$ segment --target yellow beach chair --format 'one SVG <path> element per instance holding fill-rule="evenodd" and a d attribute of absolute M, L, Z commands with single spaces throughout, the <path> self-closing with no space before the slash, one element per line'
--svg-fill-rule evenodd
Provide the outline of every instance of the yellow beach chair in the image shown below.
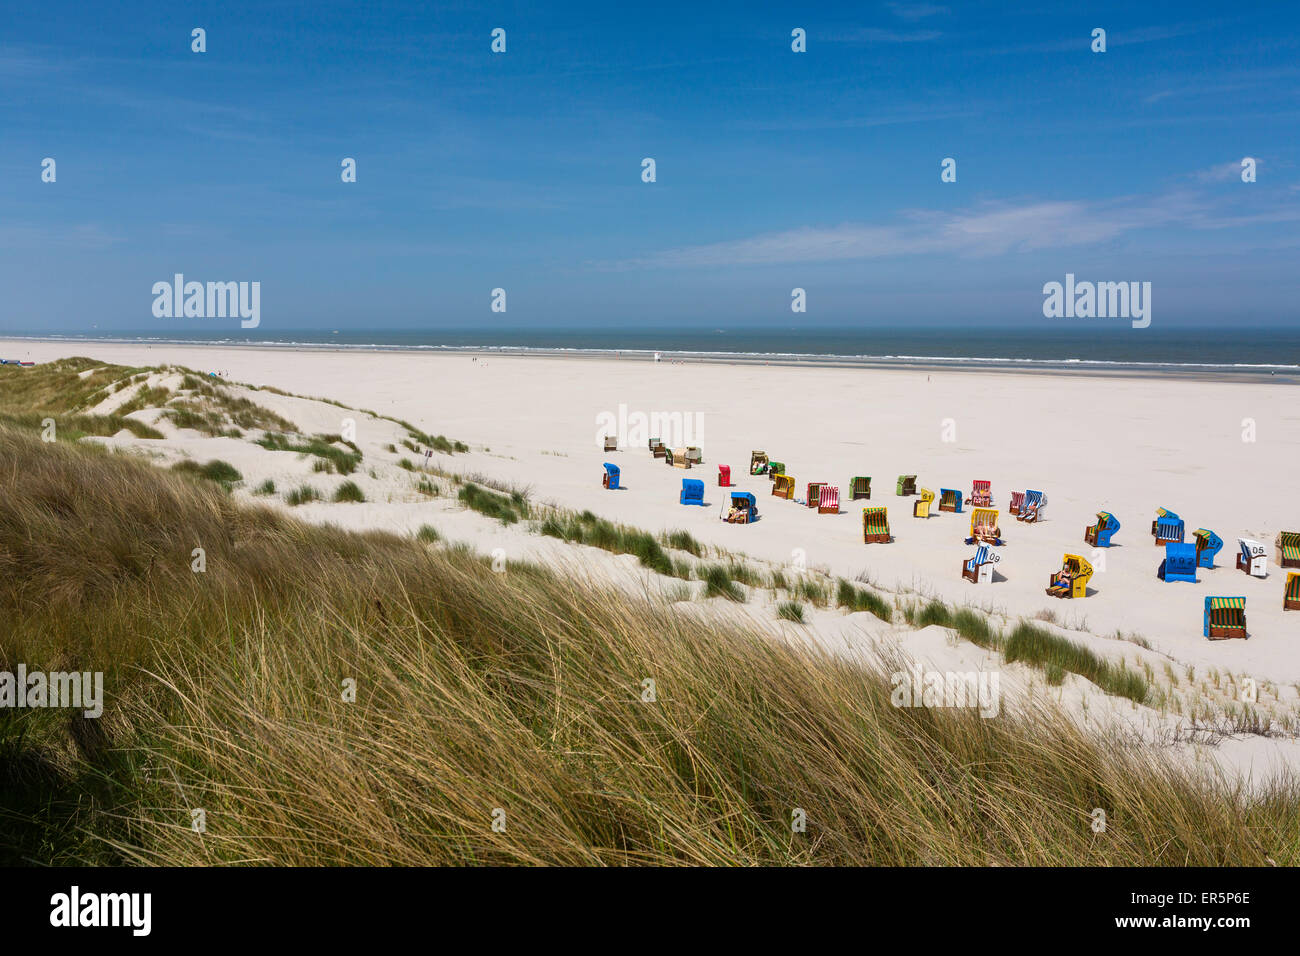
<path fill-rule="evenodd" d="M 922 488 L 920 491 L 920 497 L 914 504 L 914 517 L 923 518 L 928 518 L 930 515 L 930 507 L 935 498 L 935 494 L 931 489 Z"/>

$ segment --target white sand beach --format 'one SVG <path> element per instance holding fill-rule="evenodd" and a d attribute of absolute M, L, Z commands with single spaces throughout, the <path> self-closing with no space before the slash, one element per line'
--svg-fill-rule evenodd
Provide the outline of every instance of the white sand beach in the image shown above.
<path fill-rule="evenodd" d="M 1261 697 L 1293 710 L 1300 681 L 1300 611 L 1282 611 L 1285 571 L 1276 565 L 1272 542 L 1278 531 L 1300 529 L 1293 470 L 1300 457 L 1300 422 L 1292 385 L 1036 374 L 656 363 L 640 359 L 590 359 L 0 340 L 0 354 L 41 362 L 77 354 L 127 366 L 172 364 L 367 409 L 467 443 L 469 453 L 434 457 L 439 466 L 466 476 L 478 474 L 530 489 L 532 500 L 582 510 L 653 532 L 684 528 L 700 541 L 780 565 L 806 555 L 807 566 L 892 591 L 937 598 L 1014 618 L 1054 615 L 1057 624 L 1104 656 L 1173 667 L 1199 684 L 1207 674 L 1248 675 L 1269 688 Z M 409 493 L 409 477 L 385 449 L 400 429 L 363 415 L 356 436 L 368 462 L 389 461 L 376 476 L 356 475 L 369 500 L 359 505 L 309 504 L 293 510 L 307 519 L 408 531 L 430 522 L 449 538 L 522 558 L 590 551 L 482 520 L 445 497 L 427 501 Z M 993 584 L 975 585 L 961 579 L 970 511 L 912 518 L 913 498 L 895 496 L 898 475 L 917 474 L 919 487 L 970 491 L 973 479 L 990 480 L 1005 542 Z M 651 457 L 642 435 L 621 435 L 619 451 L 604 453 L 597 439 L 602 415 L 618 418 L 679 412 L 698 429 L 688 443 L 702 446 L 704 463 L 684 472 Z M 1164 583 L 1155 574 L 1165 550 L 1155 546 L 1149 528 L 1159 505 L 1180 513 L 1188 530 L 1211 528 L 1225 541 L 1214 569 L 1199 569 L 1197 583 Z M 323 479 L 304 464 L 290 475 L 276 454 L 237 439 L 206 438 L 193 434 L 173 437 L 179 453 L 231 461 L 249 480 Z M 802 499 L 809 480 L 839 485 L 841 513 L 833 516 L 770 496 L 771 481 L 747 473 L 752 448 L 785 463 Z M 1206 595 L 1245 596 L 1249 640 L 1210 641 L 1201 632 Z M 255 400 L 312 432 L 338 432 L 348 410 L 259 391 Z M 1086 599 L 1058 600 L 1043 592 L 1066 552 L 1082 555 L 1096 567 Z M 736 489 L 757 495 L 761 521 L 732 526 L 718 519 L 729 490 L 717 487 L 718 464 L 729 464 Z M 1029 488 L 1045 491 L 1049 502 L 1039 524 L 1021 524 L 1007 513 L 1009 494 Z M 1267 544 L 1269 576 L 1257 580 L 1235 569 L 1238 535 Z M 1082 536 L 1098 510 L 1112 511 L 1122 524 L 1112 547 L 1095 555 Z M 888 507 L 893 543 L 864 545 L 860 510 L 864 505 Z M 833 612 L 817 612 L 812 624 L 824 642 L 854 642 Z M 706 508 L 678 504 L 682 478 L 704 480 Z M 849 480 L 856 475 L 872 476 L 871 501 L 848 501 Z M 600 488 L 604 460 L 621 467 L 623 491 Z M 1265 759 L 1296 765 L 1294 741 L 1280 741 Z M 888 626 L 860 613 L 849 617 L 860 631 L 889 632 Z M 1255 739 L 1239 748 L 1248 764 L 1263 742 Z M 910 650 L 923 653 L 930 638 L 918 637 Z M 113 442 L 147 445 L 124 434 Z M 613 559 L 634 570 L 634 558 Z"/>

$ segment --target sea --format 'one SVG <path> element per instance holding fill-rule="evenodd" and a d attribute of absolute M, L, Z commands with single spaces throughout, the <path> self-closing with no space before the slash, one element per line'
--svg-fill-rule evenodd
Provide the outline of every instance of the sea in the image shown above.
<path fill-rule="evenodd" d="M 1015 328 L 622 328 L 592 328 L 304 329 L 272 333 L 262 328 L 222 335 L 199 331 L 119 331 L 104 333 L 29 336 L 43 340 L 87 341 L 392 351 L 591 355 L 683 361 L 712 361 L 954 368 L 1071 370 L 1113 373 L 1300 378 L 1300 330 L 1241 326 L 1167 329 L 1055 330 Z"/>

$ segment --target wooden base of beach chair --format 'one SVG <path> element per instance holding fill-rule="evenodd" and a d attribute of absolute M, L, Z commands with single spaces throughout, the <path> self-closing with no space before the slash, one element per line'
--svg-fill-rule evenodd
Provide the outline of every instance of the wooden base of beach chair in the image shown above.
<path fill-rule="evenodd" d="M 1059 598 L 1065 598 L 1069 597 L 1071 593 L 1071 589 L 1063 585 L 1054 585 L 1045 589 L 1047 595 Z"/>
<path fill-rule="evenodd" d="M 1283 610 L 1300 610 L 1300 599 L 1292 599 L 1284 598 L 1283 605 Z"/>
<path fill-rule="evenodd" d="M 831 506 L 824 507 L 817 505 L 818 514 L 839 514 L 839 507 L 829 507 Z"/>
<path fill-rule="evenodd" d="M 1218 627 L 1210 626 L 1208 639 L 1213 640 L 1234 639 L 1232 638 L 1247 639 L 1247 634 L 1245 628 L 1235 627 Z"/>
<path fill-rule="evenodd" d="M 864 534 L 864 543 L 890 543 L 892 537 L 888 534 Z"/>

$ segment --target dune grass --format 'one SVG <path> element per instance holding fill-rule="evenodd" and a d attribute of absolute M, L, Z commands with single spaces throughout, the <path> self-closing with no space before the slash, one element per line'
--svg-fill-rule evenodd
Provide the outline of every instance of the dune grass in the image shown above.
<path fill-rule="evenodd" d="M 288 451 L 313 456 L 330 463 L 339 474 L 348 475 L 353 473 L 361 460 L 362 454 L 352 446 L 350 451 L 336 447 L 341 441 L 338 436 L 313 436 L 303 439 L 298 439 L 279 433 L 269 433 L 255 443 L 271 451 Z"/>
<path fill-rule="evenodd" d="M 529 515 L 528 503 L 522 493 L 507 495 L 481 487 L 473 482 L 468 482 L 463 485 L 458 493 L 458 499 L 468 507 L 488 517 L 494 518 L 507 525 L 516 523 Z"/>
<path fill-rule="evenodd" d="M 893 609 L 883 598 L 871 591 L 857 587 L 842 578 L 838 583 L 836 598 L 837 605 L 853 612 L 866 611 L 887 622 L 892 621 Z"/>
<path fill-rule="evenodd" d="M 354 482 L 349 480 L 342 483 L 335 491 L 331 500 L 340 503 L 361 503 L 366 500 L 365 496 L 361 488 Z"/>
<path fill-rule="evenodd" d="M 1052 677 L 1067 671 L 1082 676 L 1109 693 L 1130 699 L 1137 703 L 1145 703 L 1150 692 L 1149 684 L 1144 676 L 1121 665 L 1106 661 L 1086 647 L 1022 621 L 1011 633 L 1003 644 L 1002 651 L 1006 662 L 1024 661 L 1046 669 Z"/>
<path fill-rule="evenodd" d="M 710 618 L 670 612 L 661 602 L 601 590 L 522 563 L 501 574 L 469 552 L 385 534 L 306 525 L 279 511 L 241 504 L 218 489 L 129 459 L 1 428 L 0 547 L 0 661 L 36 669 L 68 666 L 105 671 L 106 709 L 99 721 L 56 710 L 0 710 L 0 862 L 179 865 L 677 864 L 746 865 L 1293 865 L 1300 861 L 1300 790 L 1287 779 L 1259 798 L 1176 766 L 1164 751 L 1124 746 L 1048 712 L 981 720 L 973 710 L 893 707 L 888 674 Z M 192 573 L 189 554 L 199 544 L 207 551 L 207 573 Z M 192 808 L 207 811 L 207 833 L 188 827 Z M 1105 834 L 1090 830 L 1094 807 L 1108 814 Z M 640 700 L 645 678 L 657 683 L 656 703 Z M 790 830 L 796 807 L 807 815 L 807 833 Z M 493 832 L 493 810 L 500 808 L 507 828 Z"/>
<path fill-rule="evenodd" d="M 220 484 L 227 488 L 243 480 L 242 474 L 232 465 L 222 460 L 211 460 L 203 464 L 189 459 L 175 463 L 172 467 L 173 471 L 195 475 L 200 478 Z"/>
<path fill-rule="evenodd" d="M 778 618 L 791 621 L 797 623 L 804 623 L 805 619 L 804 614 L 804 609 L 801 603 L 793 601 L 786 601 L 778 604 L 777 613 Z"/>
<path fill-rule="evenodd" d="M 576 514 L 569 512 L 557 511 L 547 516 L 540 524 L 540 533 L 574 543 L 584 544 L 617 554 L 630 554 L 637 557 L 641 565 L 660 574 L 686 579 L 691 575 L 687 564 L 676 562 L 667 553 L 655 536 L 647 532 L 610 522 L 587 511 Z"/>

